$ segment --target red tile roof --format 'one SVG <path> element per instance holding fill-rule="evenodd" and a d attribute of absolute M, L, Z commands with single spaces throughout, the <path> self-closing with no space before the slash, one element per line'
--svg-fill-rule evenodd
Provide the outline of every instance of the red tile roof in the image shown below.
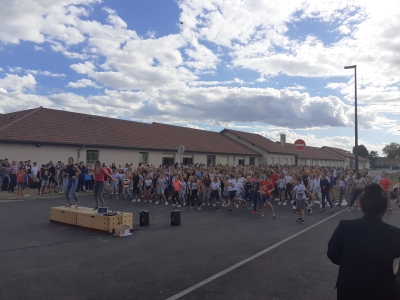
<path fill-rule="evenodd" d="M 321 148 L 323 149 L 325 148 L 336 153 L 342 156 L 349 158 L 355 158 L 355 156 L 354 154 L 350 152 L 339 148 L 325 146 Z M 360 156 L 358 157 L 359 161 L 369 161 L 369 160 L 363 157 Z"/>
<path fill-rule="evenodd" d="M 294 145 L 290 143 L 286 143 L 283 147 L 280 142 L 276 142 L 276 144 L 283 148 L 285 148 L 295 154 L 299 154 L 301 158 L 307 159 L 330 160 L 344 160 L 343 158 L 339 156 L 317 147 L 308 146 L 307 145 L 303 151 L 298 151 L 294 149 Z"/>
<path fill-rule="evenodd" d="M 270 153 L 274 153 L 293 154 L 293 151 L 291 151 L 285 148 L 278 145 L 274 142 L 258 134 L 251 133 L 232 130 L 230 129 L 225 129 L 220 132 L 222 133 L 227 132 L 232 134 L 239 138 L 248 142 Z"/>
<path fill-rule="evenodd" d="M 158 150 L 177 151 L 179 145 L 183 144 L 188 152 L 195 152 L 252 155 L 257 156 L 261 154 L 228 138 L 219 133 L 182 127 L 161 124 L 157 123 L 149 124 L 78 113 L 44 108 L 39 108 L 0 115 L 0 141 L 17 141 L 26 142 L 62 144 L 93 146 L 103 146 L 121 148 L 150 149 Z"/>

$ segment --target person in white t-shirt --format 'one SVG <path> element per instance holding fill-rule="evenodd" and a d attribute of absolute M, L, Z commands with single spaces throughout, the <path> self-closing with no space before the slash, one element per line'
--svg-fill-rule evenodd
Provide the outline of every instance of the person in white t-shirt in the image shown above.
<path fill-rule="evenodd" d="M 37 182 L 38 176 L 37 178 L 39 168 L 38 167 L 36 162 L 34 162 L 33 165 L 32 169 L 32 173 L 34 181 L 35 182 Z"/>
<path fill-rule="evenodd" d="M 236 189 L 235 191 L 236 185 L 236 181 L 234 178 L 234 174 L 231 173 L 229 178 L 227 181 L 227 189 L 229 200 L 229 208 L 230 206 L 229 212 L 233 212 L 234 198 L 235 200 L 236 193 Z"/>
<path fill-rule="evenodd" d="M 296 178 L 294 181 L 295 187 L 294 186 L 294 191 L 296 198 L 296 208 L 299 214 L 299 219 L 296 221 L 303 225 L 305 223 L 304 216 L 304 212 L 306 200 L 306 194 L 309 194 L 311 198 L 315 199 L 314 195 L 308 191 L 304 185 L 300 184 L 300 179 Z"/>

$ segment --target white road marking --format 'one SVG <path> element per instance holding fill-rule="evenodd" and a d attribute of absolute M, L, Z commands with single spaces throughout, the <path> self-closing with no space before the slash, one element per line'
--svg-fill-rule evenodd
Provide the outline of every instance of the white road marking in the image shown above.
<path fill-rule="evenodd" d="M 344 209 L 316 223 L 293 235 L 267 248 L 244 260 L 235 264 L 228 268 L 200 282 L 184 290 L 177 294 L 166 299 L 168 300 L 175 300 L 180 298 L 207 284 L 224 275 L 251 261 L 264 254 L 287 242 L 300 235 L 321 224 L 343 212 L 348 209 Z"/>

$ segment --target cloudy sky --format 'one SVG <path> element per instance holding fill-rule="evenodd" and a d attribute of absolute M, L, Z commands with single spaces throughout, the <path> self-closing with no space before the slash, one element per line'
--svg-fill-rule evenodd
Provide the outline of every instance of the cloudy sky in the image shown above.
<path fill-rule="evenodd" d="M 0 1 L 0 114 L 40 106 L 145 122 L 158 122 L 216 131 L 226 128 L 258 133 L 277 141 L 280 133 L 286 133 L 289 142 L 302 137 L 310 146 L 333 146 L 351 149 L 354 143 L 354 72 L 342 67 L 357 64 L 358 88 L 359 143 L 366 145 L 369 150 L 380 151 L 386 143 L 399 142 L 400 82 L 400 1 L 328 0 L 123 0 L 117 1 L 105 0 L 21 0 L 17 1 Z"/>

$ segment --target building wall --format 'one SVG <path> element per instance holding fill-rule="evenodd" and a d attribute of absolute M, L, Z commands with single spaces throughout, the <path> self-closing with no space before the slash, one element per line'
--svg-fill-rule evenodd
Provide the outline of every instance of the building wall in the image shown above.
<path fill-rule="evenodd" d="M 108 165 L 114 162 L 118 168 L 119 165 L 123 166 L 127 163 L 131 163 L 137 167 L 139 163 L 140 152 L 148 152 L 148 164 L 153 165 L 157 167 L 162 164 L 162 157 L 173 157 L 175 162 L 180 162 L 181 156 L 175 151 L 156 151 L 132 149 L 109 148 L 101 147 L 88 147 L 80 150 L 80 157 L 78 161 L 78 154 L 79 146 L 49 145 L 42 144 L 39 148 L 36 144 L 8 143 L 0 143 L 0 158 L 7 158 L 11 161 L 12 160 L 22 161 L 29 160 L 38 162 L 38 164 L 47 163 L 50 161 L 55 162 L 62 161 L 66 164 L 68 157 L 72 156 L 75 162 L 82 161 L 86 162 L 86 150 L 95 150 L 99 151 L 99 160 Z M 185 153 L 182 157 L 193 157 L 193 163 L 207 164 L 207 154 L 199 153 Z M 228 164 L 233 165 L 235 161 L 238 163 L 238 157 L 227 154 L 216 154 L 210 153 L 210 155 L 215 155 L 216 164 L 221 164 L 223 156 L 228 158 Z M 249 163 L 249 156 L 239 156 L 245 160 L 245 164 Z M 258 157 L 255 156 L 255 163 L 258 164 Z"/>

